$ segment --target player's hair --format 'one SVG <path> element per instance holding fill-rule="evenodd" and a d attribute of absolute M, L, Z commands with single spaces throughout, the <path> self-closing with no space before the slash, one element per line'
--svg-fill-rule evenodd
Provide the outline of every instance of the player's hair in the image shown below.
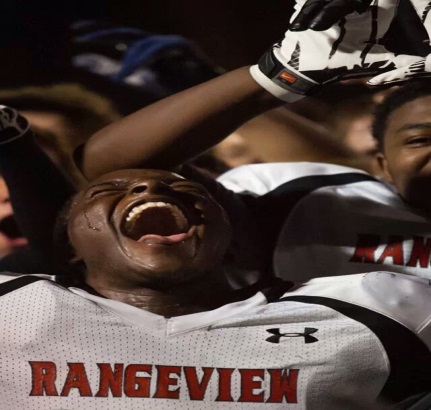
<path fill-rule="evenodd" d="M 390 93 L 377 107 L 374 114 L 374 119 L 372 127 L 372 132 L 374 137 L 377 141 L 379 150 L 383 153 L 384 147 L 384 135 L 387 128 L 389 116 L 397 109 L 409 102 L 417 99 L 431 95 L 431 82 L 419 81 L 409 83 Z"/>

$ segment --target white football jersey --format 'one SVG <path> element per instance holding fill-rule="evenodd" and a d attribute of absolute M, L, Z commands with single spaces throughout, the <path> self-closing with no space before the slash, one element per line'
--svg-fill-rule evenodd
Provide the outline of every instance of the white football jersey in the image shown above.
<path fill-rule="evenodd" d="M 309 163 L 276 163 L 266 164 L 246 165 L 230 171 L 219 178 L 219 182 L 251 203 L 255 214 L 253 218 L 260 227 L 268 248 L 274 249 L 272 265 L 277 274 L 287 280 L 302 281 L 314 277 L 342 275 L 379 270 L 386 270 L 431 279 L 431 222 L 423 215 L 408 207 L 392 188 L 360 170 L 331 164 Z"/>
<path fill-rule="evenodd" d="M 81 289 L 63 287 L 52 278 L 29 276 L 17 278 L 0 276 L 0 329 L 0 409 L 54 410 L 201 409 L 303 409 L 330 410 L 354 408 L 354 402 L 369 403 L 379 399 L 389 403 L 400 402 L 428 391 L 431 385 L 430 325 L 431 291 L 428 280 L 384 272 L 315 279 L 283 294 L 282 286 L 261 291 L 250 298 L 209 311 L 169 319 L 120 302 L 95 296 Z"/>

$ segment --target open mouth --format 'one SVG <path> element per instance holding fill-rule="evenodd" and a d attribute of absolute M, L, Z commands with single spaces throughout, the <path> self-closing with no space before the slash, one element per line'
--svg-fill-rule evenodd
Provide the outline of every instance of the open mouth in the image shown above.
<path fill-rule="evenodd" d="M 163 202 L 147 202 L 135 206 L 129 211 L 122 223 L 122 233 L 127 237 L 135 241 L 143 243 L 175 244 L 184 241 L 193 235 L 195 227 L 190 220 L 178 206 L 174 204 Z"/>
<path fill-rule="evenodd" d="M 7 217 L 0 221 L 0 232 L 1 232 L 9 237 L 13 239 L 21 237 L 22 235 L 14 218 L 13 215 L 11 215 Z"/>

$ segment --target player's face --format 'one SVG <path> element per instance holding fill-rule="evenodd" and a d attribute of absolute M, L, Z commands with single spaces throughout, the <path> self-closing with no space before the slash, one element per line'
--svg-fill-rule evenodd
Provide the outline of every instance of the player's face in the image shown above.
<path fill-rule="evenodd" d="M 409 102 L 396 109 L 389 117 L 386 132 L 384 136 L 384 157 L 381 161 L 385 174 L 396 187 L 401 196 L 412 205 L 427 212 L 431 212 L 431 196 L 429 192 L 431 185 L 431 96 L 427 96 Z"/>
<path fill-rule="evenodd" d="M 90 276 L 95 273 L 110 276 L 104 279 L 121 286 L 130 285 L 173 284 L 189 280 L 206 272 L 218 264 L 225 252 L 230 240 L 230 227 L 223 209 L 212 198 L 205 188 L 196 183 L 169 172 L 154 170 L 123 170 L 103 175 L 77 196 L 71 210 L 69 222 L 69 237 L 78 255 L 83 258 Z"/>

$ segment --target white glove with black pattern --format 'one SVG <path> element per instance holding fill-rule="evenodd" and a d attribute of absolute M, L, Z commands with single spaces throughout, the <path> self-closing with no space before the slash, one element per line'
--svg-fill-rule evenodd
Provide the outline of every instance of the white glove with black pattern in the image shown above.
<path fill-rule="evenodd" d="M 387 31 L 397 11 L 398 0 L 373 0 L 368 8 L 348 14 L 328 29 L 321 31 L 312 30 L 300 31 L 294 31 L 288 30 L 281 42 L 275 44 L 261 59 L 257 65 L 252 66 L 250 72 L 254 79 L 264 88 L 277 97 L 288 102 L 292 102 L 306 95 L 313 94 L 323 85 L 343 79 L 371 76 L 398 69 L 402 67 L 419 64 L 424 58 L 412 55 L 396 55 L 386 49 L 382 43 L 382 39 Z M 291 20 L 293 25 L 307 0 L 297 0 L 296 11 Z M 375 83 L 381 85 L 385 80 Z"/>

